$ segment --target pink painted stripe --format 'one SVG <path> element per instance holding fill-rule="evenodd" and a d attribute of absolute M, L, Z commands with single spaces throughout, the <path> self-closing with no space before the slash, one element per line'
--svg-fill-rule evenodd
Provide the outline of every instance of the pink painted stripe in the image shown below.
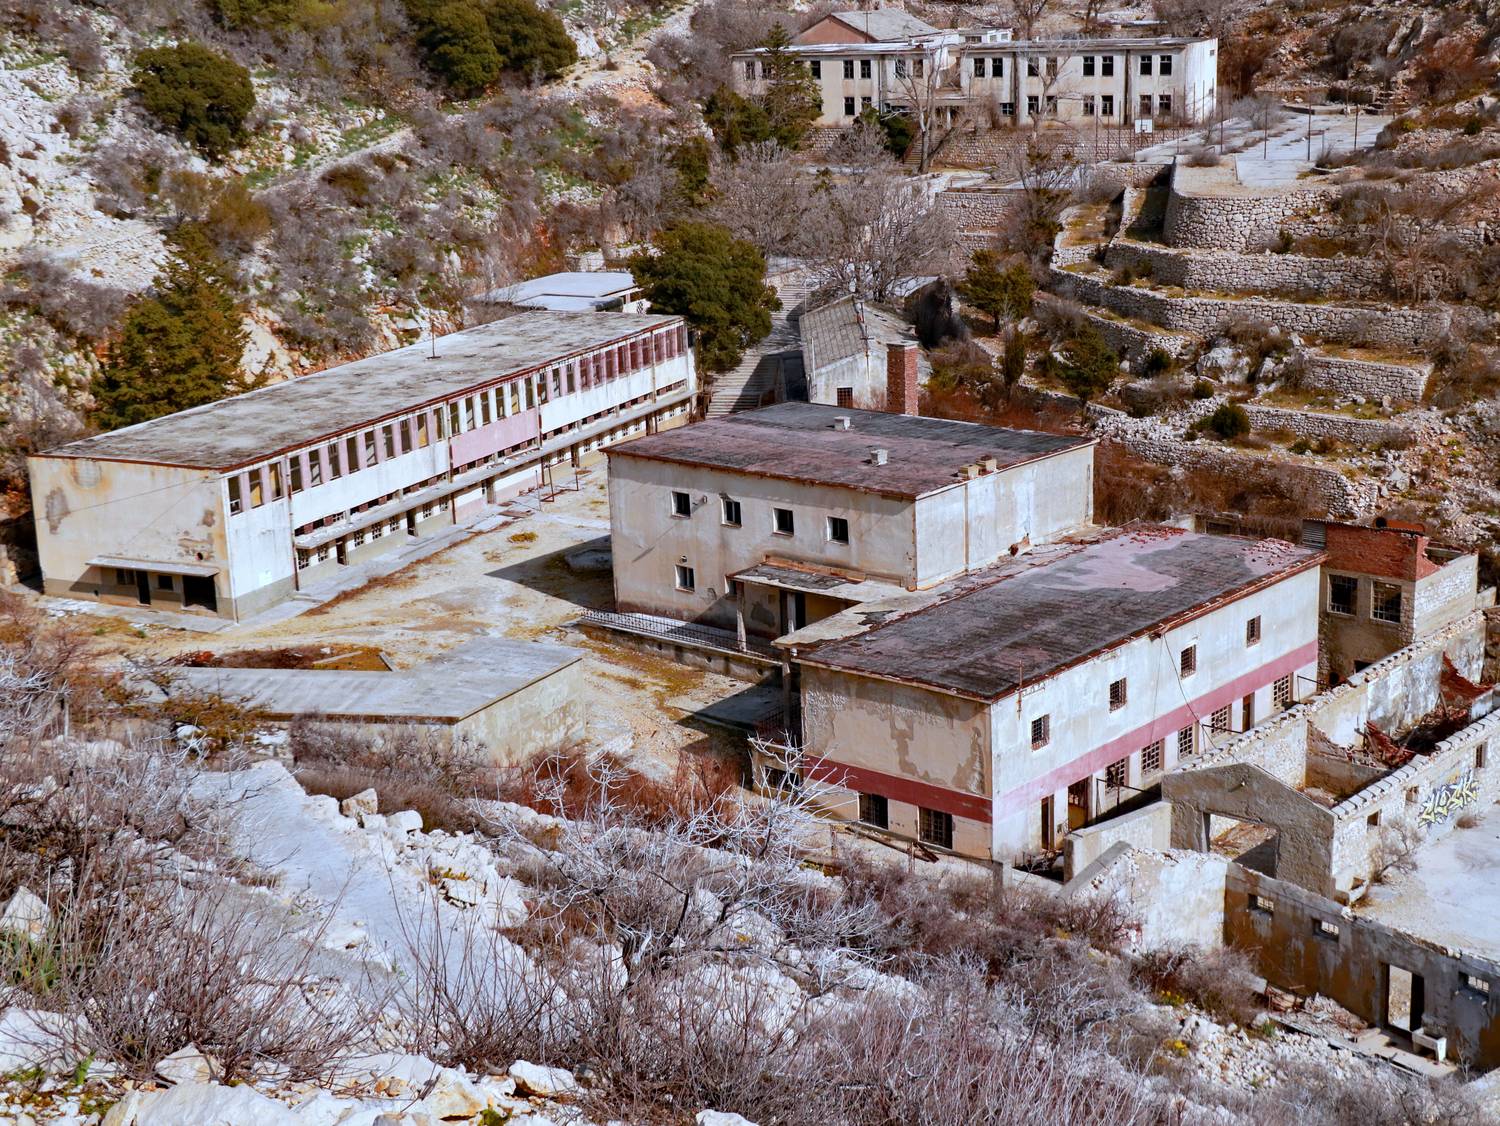
<path fill-rule="evenodd" d="M 993 804 L 1002 814 L 1010 813 L 1059 790 L 1160 739 L 1166 739 L 1191 723 L 1205 720 L 1214 711 L 1318 660 L 1318 646 L 1315 640 L 1245 674 L 1164 715 L 1000 796 Z M 808 774 L 816 780 L 863 793 L 870 793 L 989 824 L 992 819 L 992 804 L 987 798 L 824 758 L 808 768 Z"/>
<path fill-rule="evenodd" d="M 878 794 L 888 798 L 986 823 L 991 821 L 991 803 L 987 797 L 953 790 L 869 769 L 829 761 L 825 759 L 809 766 L 807 773 L 815 780 L 862 793 Z"/>
<path fill-rule="evenodd" d="M 1119 737 L 1070 762 L 997 797 L 996 806 L 1003 813 L 1008 813 L 1059 790 L 1160 739 L 1166 739 L 1191 723 L 1207 719 L 1211 713 L 1304 666 L 1318 660 L 1318 643 L 1313 641 L 1229 682 L 1133 731 Z"/>

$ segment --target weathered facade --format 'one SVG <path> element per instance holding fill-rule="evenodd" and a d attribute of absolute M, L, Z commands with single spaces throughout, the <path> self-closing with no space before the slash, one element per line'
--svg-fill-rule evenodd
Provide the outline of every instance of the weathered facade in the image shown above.
<path fill-rule="evenodd" d="M 972 856 L 1001 859 L 1058 848 L 1065 833 L 1130 800 L 1185 760 L 1290 706 L 1312 687 L 1317 662 L 1316 609 L 1319 553 L 1269 541 L 1258 543 L 1153 527 L 1131 527 L 1040 550 L 958 584 L 924 605 L 872 602 L 781 640 L 800 683 L 800 743 L 802 769 L 829 789 L 823 800 L 835 813 Z"/>
<path fill-rule="evenodd" d="M 875 410 L 887 410 L 891 365 L 914 364 L 913 383 L 923 383 L 931 368 L 917 347 L 913 331 L 897 313 L 870 304 L 854 296 L 844 296 L 804 312 L 800 319 L 803 365 L 810 402 L 841 407 Z"/>
<path fill-rule="evenodd" d="M 1090 524 L 1092 513 L 1092 439 L 998 429 L 967 423 L 788 402 L 628 443 L 610 450 L 610 499 L 616 606 L 621 611 L 653 614 L 773 638 L 862 600 L 902 590 L 924 590 Z"/>
<path fill-rule="evenodd" d="M 487 503 L 537 486 L 555 463 L 579 460 L 618 440 L 684 422 L 697 382 L 685 326 L 679 318 L 618 313 L 532 313 L 510 318 L 74 443 L 28 459 L 46 593 L 130 604 L 199 609 L 237 618 L 266 608 L 331 570 L 448 526 Z"/>
<path fill-rule="evenodd" d="M 866 108 L 950 120 L 973 111 L 1022 125 L 1038 119 L 1107 127 L 1157 120 L 1202 121 L 1212 115 L 1217 91 L 1217 39 L 1164 37 L 1013 41 L 1010 28 L 936 29 L 901 13 L 834 13 L 803 34 L 787 51 L 805 64 L 820 95 L 819 125 L 851 124 Z M 731 59 L 733 87 L 744 96 L 764 93 L 767 76 L 764 48 L 734 53 Z M 867 17 L 863 24 L 848 17 Z"/>

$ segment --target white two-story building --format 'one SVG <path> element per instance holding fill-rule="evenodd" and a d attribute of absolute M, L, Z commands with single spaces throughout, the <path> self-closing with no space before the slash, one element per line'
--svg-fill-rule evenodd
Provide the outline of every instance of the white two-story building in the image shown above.
<path fill-rule="evenodd" d="M 196 608 L 236 618 L 261 610 L 338 568 L 451 525 L 481 505 L 538 486 L 556 462 L 582 459 L 604 445 L 685 421 L 697 381 L 686 326 L 677 316 L 544 312 L 519 315 L 60 447 L 28 459 L 46 593 L 175 609 Z"/>

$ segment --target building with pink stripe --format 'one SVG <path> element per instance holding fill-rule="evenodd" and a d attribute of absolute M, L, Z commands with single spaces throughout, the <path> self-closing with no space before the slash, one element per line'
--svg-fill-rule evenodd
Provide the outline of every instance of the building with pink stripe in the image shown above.
<path fill-rule="evenodd" d="M 194 608 L 238 619 L 274 604 L 332 571 L 453 525 L 489 504 L 538 486 L 559 462 L 579 463 L 614 442 L 685 422 L 697 382 L 686 326 L 678 317 L 610 312 L 538 312 L 518 315 L 60 447 L 29 459 L 44 588 L 48 594 L 178 609 Z"/>

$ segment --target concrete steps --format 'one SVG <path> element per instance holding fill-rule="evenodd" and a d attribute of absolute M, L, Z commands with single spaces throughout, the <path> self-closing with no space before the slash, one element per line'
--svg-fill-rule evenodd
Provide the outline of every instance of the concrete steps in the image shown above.
<path fill-rule="evenodd" d="M 721 417 L 740 410 L 754 409 L 773 401 L 789 376 L 800 373 L 801 355 L 800 316 L 807 299 L 816 286 L 804 271 L 789 271 L 768 279 L 782 301 L 782 308 L 772 316 L 772 328 L 766 337 L 746 351 L 737 367 L 716 377 L 706 413 L 709 418 Z"/>

